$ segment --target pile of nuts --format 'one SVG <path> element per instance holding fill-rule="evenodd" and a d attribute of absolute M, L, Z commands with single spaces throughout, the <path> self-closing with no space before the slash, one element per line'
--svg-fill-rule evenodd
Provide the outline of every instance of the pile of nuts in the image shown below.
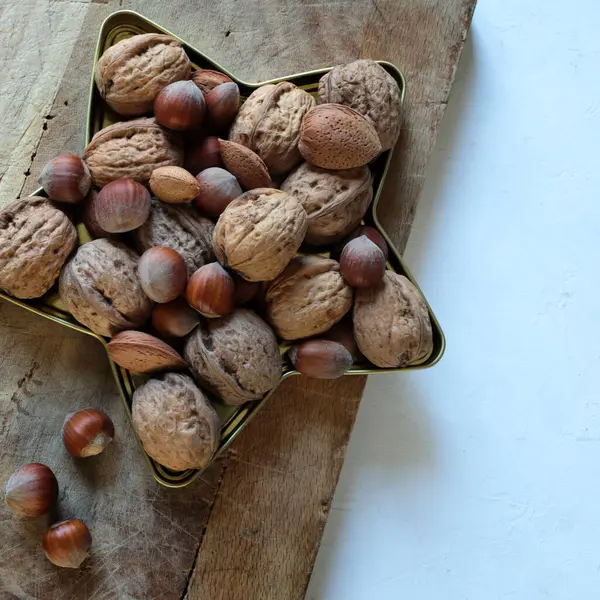
<path fill-rule="evenodd" d="M 370 163 L 396 143 L 400 129 L 400 91 L 396 82 L 379 64 L 366 59 L 335 67 L 320 80 L 318 99 L 289 82 L 259 86 L 242 104 L 237 84 L 222 72 L 194 70 L 180 42 L 166 35 L 146 34 L 124 39 L 107 50 L 96 65 L 95 80 L 99 94 L 121 120 L 96 133 L 81 157 L 62 154 L 45 165 L 39 180 L 49 198 L 33 197 L 16 202 L 0 213 L 0 288 L 19 298 L 41 297 L 58 281 L 61 300 L 75 319 L 96 333 L 111 338 L 107 350 L 117 365 L 152 377 L 134 392 L 132 411 L 134 427 L 147 453 L 170 470 L 203 469 L 219 445 L 220 423 L 211 401 L 216 397 L 229 406 L 260 399 L 278 384 L 282 373 L 281 341 L 297 371 L 316 378 L 340 378 L 356 361 L 365 359 L 380 367 L 400 367 L 425 358 L 432 350 L 432 329 L 424 299 L 408 279 L 386 268 L 388 246 L 376 229 L 360 224 L 374 196 Z M 83 224 L 94 239 L 78 247 L 74 222 Z"/>

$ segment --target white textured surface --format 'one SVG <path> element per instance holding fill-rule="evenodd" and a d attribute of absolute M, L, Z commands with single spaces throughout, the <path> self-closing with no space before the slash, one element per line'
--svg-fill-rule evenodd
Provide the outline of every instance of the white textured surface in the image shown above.
<path fill-rule="evenodd" d="M 429 172 L 406 257 L 445 330 L 449 347 L 443 361 L 432 370 L 405 375 L 370 377 L 308 593 L 308 600 L 489 600 L 589 600 L 600 595 L 600 35 L 600 4 L 595 0 L 567 3 L 557 0 L 480 0 Z"/>

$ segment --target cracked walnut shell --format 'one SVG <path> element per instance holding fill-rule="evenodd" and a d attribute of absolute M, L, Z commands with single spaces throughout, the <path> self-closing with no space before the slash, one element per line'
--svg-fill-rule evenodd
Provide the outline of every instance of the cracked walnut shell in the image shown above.
<path fill-rule="evenodd" d="M 172 373 L 168 373 L 161 377 L 150 379 L 134 392 L 132 402 L 132 421 L 137 434 L 147 454 L 163 466 L 176 471 L 191 469 L 202 469 L 207 466 L 218 447 L 220 438 L 220 426 L 219 417 L 204 394 L 187 375 Z"/>
<path fill-rule="evenodd" d="M 115 123 L 97 132 L 84 151 L 84 159 L 91 173 L 93 184 L 99 188 L 112 181 L 122 178 L 131 178 L 147 186 L 153 170 L 165 166 L 183 166 L 183 150 L 176 135 L 157 124 L 154 118 L 141 118 L 129 121 Z"/>
<path fill-rule="evenodd" d="M 386 271 L 383 281 L 378 287 L 357 289 L 353 316 L 355 338 L 359 348 L 366 358 L 378 367 L 385 368 L 403 367 L 427 357 L 431 352 L 433 347 L 431 323 L 427 307 L 420 293 L 407 278 L 391 271 Z"/>
<path fill-rule="evenodd" d="M 168 35 L 150 33 L 133 36 L 120 41 L 106 50 L 96 64 L 94 78 L 100 94 L 114 111 L 122 115 L 129 116 L 142 115 L 151 111 L 155 97 L 164 87 L 176 81 L 189 79 L 191 72 L 191 63 L 179 41 Z"/>
<path fill-rule="evenodd" d="M 97 334 L 110 337 L 122 330 L 138 328 L 149 318 L 152 308 L 152 303 L 143 292 L 137 273 L 138 255 L 122 243 L 106 239 L 98 239 L 80 246 L 75 255 L 62 270 L 59 282 L 60 297 L 73 317 Z"/>
<path fill-rule="evenodd" d="M 217 319 L 202 319 L 197 327 L 189 337 L 184 350 L 184 356 L 189 365 L 194 376 L 199 383 L 215 393 L 228 405 L 239 405 L 252 400 L 258 400 L 277 385 L 281 377 L 282 369 L 282 361 L 276 337 L 270 327 L 252 311 L 245 309 L 236 309 L 227 316 Z"/>
<path fill-rule="evenodd" d="M 400 133 L 401 123 L 401 92 L 397 82 L 384 68 L 374 61 L 361 59 L 348 64 L 336 66 L 322 77 L 319 84 L 319 96 L 322 103 L 337 103 L 351 107 L 367 118 L 374 126 L 378 134 L 383 151 L 391 149 L 395 145 Z"/>
<path fill-rule="evenodd" d="M 223 265 L 236 271 L 247 281 L 269 281 L 278 275 L 293 257 L 303 241 L 307 228 L 307 215 L 301 204 L 292 196 L 279 190 L 268 188 L 259 188 L 245 193 L 229 204 L 218 220 L 213 236 L 213 245 L 217 258 Z"/>
<path fill-rule="evenodd" d="M 353 295 L 352 289 L 345 281 L 340 272 L 339 265 L 336 261 L 315 255 L 308 255 L 293 259 L 280 275 L 270 284 L 266 294 L 267 313 L 268 319 L 279 336 L 286 340 L 294 340 L 312 336 L 327 331 L 345 315 L 351 307 Z"/>
<path fill-rule="evenodd" d="M 60 270 L 77 243 L 76 229 L 66 215 L 52 204 L 47 198 L 33 196 L 12 203 L 0 212 L 0 288 L 18 298 L 37 298 L 45 294 L 52 286 L 59 275 Z"/>
<path fill-rule="evenodd" d="M 212 239 L 214 224 L 208 219 L 200 214 L 193 206 L 168 204 L 153 199 L 149 218 L 141 227 L 134 232 L 138 248 L 142 252 L 156 246 L 169 248 L 179 253 L 185 262 L 189 275 L 201 267 L 215 260 L 212 244 Z"/>
<path fill-rule="evenodd" d="M 240 108 L 230 130 L 230 140 L 250 148 L 263 160 L 271 174 L 279 174 L 288 172 L 302 160 L 298 147 L 301 125 L 304 115 L 317 104 L 315 99 L 308 93 L 289 82 L 282 82 L 276 85 L 268 84 L 257 88 Z"/>
<path fill-rule="evenodd" d="M 319 245 L 331 244 L 342 239 L 359 225 L 369 206 L 373 197 L 372 177 L 369 168 L 365 166 L 353 169 L 332 171 L 328 171 L 304 162 L 281 183 L 281 189 L 297 198 L 304 207 L 308 215 L 308 228 L 305 240 L 308 244 Z"/>

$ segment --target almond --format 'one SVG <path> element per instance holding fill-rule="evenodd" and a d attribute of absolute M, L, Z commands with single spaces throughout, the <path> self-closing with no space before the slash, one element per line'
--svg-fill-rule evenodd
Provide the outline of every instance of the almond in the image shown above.
<path fill-rule="evenodd" d="M 115 363 L 124 368 L 139 373 L 148 373 L 171 370 L 185 369 L 187 364 L 177 351 L 161 340 L 151 335 L 136 330 L 128 330 L 115 335 L 107 345 L 109 356 Z"/>
<path fill-rule="evenodd" d="M 222 160 L 227 170 L 234 175 L 245 190 L 271 187 L 271 179 L 267 167 L 261 158 L 254 152 L 248 148 L 235 142 L 219 139 Z"/>
<path fill-rule="evenodd" d="M 327 169 L 346 169 L 358 167 L 368 164 L 381 152 L 382 148 L 377 132 L 371 123 L 359 113 L 352 108 L 338 104 L 330 103 L 317 106 L 309 111 L 303 119 L 300 132 L 299 149 L 301 154 L 307 161 L 316 166 Z"/>
<path fill-rule="evenodd" d="M 149 182 L 152 192 L 161 200 L 168 203 L 187 203 L 194 199 L 200 191 L 200 187 L 195 177 L 183 168 L 174 166 L 157 167 L 152 173 Z"/>

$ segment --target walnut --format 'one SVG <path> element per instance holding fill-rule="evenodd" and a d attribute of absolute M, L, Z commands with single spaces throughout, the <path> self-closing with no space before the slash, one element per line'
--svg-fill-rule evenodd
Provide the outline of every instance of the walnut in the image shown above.
<path fill-rule="evenodd" d="M 46 293 L 54 284 L 65 261 L 77 243 L 76 229 L 66 215 L 52 204 L 47 198 L 33 196 L 13 203 L 0 212 L 0 287 L 8 293 L 18 298 L 37 298 Z"/>
<path fill-rule="evenodd" d="M 205 468 L 218 448 L 220 437 L 220 426 L 219 417 L 201 390 L 197 387 L 189 376 L 175 373 L 167 373 L 161 377 L 150 379 L 134 392 L 132 402 L 132 421 L 137 434 L 146 452 L 161 465 L 176 471 Z"/>
<path fill-rule="evenodd" d="M 259 87 L 253 92 L 239 110 L 230 131 L 230 140 L 243 145 L 256 152 L 264 162 L 272 175 L 288 172 L 301 161 L 298 145 L 301 123 L 304 116 L 316 103 L 315 99 L 305 91 L 288 82 L 282 82 L 276 85 L 270 84 Z"/>
<path fill-rule="evenodd" d="M 341 319 L 351 307 L 353 294 L 351 289 L 340 274 L 339 265 L 336 261 L 315 255 L 308 255 L 293 259 L 280 275 L 269 285 L 266 295 L 267 315 L 277 334 L 285 340 L 295 340 L 325 332 Z"/>
<path fill-rule="evenodd" d="M 202 266 L 215 260 L 212 244 L 212 239 L 214 224 L 208 219 L 204 217 L 192 206 L 167 204 L 153 198 L 150 215 L 147 221 L 138 229 L 134 233 L 140 252 L 156 246 L 168 247 L 178 252 L 185 261 L 189 275 Z"/>
<path fill-rule="evenodd" d="M 374 61 L 361 59 L 348 64 L 336 66 L 322 77 L 319 84 L 319 96 L 322 103 L 336 103 L 346 105 L 356 110 L 365 116 L 374 126 L 378 133 L 383 151 L 388 150 L 395 145 L 400 133 L 401 123 L 401 91 L 396 81 L 384 68 Z"/>
<path fill-rule="evenodd" d="M 359 224 L 370 205 L 373 195 L 372 178 L 368 166 L 346 170 L 328 171 L 304 162 L 281 183 L 281 189 L 297 198 L 304 207 L 308 215 L 308 228 L 305 242 L 316 245 L 330 244 L 341 240 Z"/>
<path fill-rule="evenodd" d="M 137 254 L 121 243 L 106 239 L 98 239 L 82 245 L 61 272 L 59 283 L 60 296 L 70 313 L 81 323 L 97 334 L 110 337 L 119 331 L 138 328 L 147 320 L 151 313 L 152 303 L 145 295 L 138 280 L 137 269 L 138 258 Z"/>
<path fill-rule="evenodd" d="M 106 50 L 97 62 L 94 75 L 96 85 L 101 95 L 113 110 L 122 115 L 137 116 L 151 111 L 155 97 L 161 89 L 173 82 L 190 78 L 191 64 L 179 41 L 170 36 L 150 33 L 132 36 L 117 43 Z"/>
<path fill-rule="evenodd" d="M 236 309 L 227 316 L 217 319 L 203 319 L 188 339 L 184 351 L 184 356 L 189 365 L 194 376 L 199 383 L 217 394 L 226 405 L 238 405 L 261 398 L 278 384 L 282 373 L 282 362 L 276 337 L 268 325 L 253 312 L 246 309 Z"/>
<path fill-rule="evenodd" d="M 179 139 L 171 132 L 157 124 L 153 118 L 141 118 L 129 121 L 116 123 L 105 128 L 96 133 L 84 151 L 84 159 L 91 173 L 94 185 L 101 187 L 112 181 L 124 177 L 128 177 L 147 185 L 154 169 L 164 166 L 181 166 L 183 162 L 183 150 L 179 143 Z"/>
<path fill-rule="evenodd" d="M 259 188 L 245 193 L 229 204 L 218 220 L 213 236 L 213 246 L 218 260 L 224 265 L 233 269 L 250 281 L 268 281 L 277 276 L 291 260 L 303 241 L 308 225 L 306 212 L 300 203 L 294 197 L 279 190 L 268 188 Z"/>
<path fill-rule="evenodd" d="M 370 362 L 382 368 L 403 367 L 428 356 L 432 350 L 432 329 L 427 307 L 420 293 L 407 278 L 391 271 L 386 271 L 383 281 L 378 287 L 357 289 L 354 310 L 354 332 L 356 341 L 360 350 Z"/>

